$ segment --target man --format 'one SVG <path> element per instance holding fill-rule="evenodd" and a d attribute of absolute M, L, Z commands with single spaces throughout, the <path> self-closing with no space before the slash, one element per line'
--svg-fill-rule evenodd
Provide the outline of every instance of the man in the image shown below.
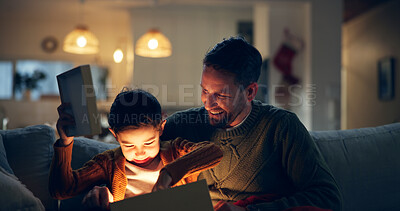
<path fill-rule="evenodd" d="M 206 55 L 203 61 L 203 69 L 201 81 L 202 92 L 201 97 L 204 107 L 191 109 L 175 113 L 167 119 L 162 139 L 166 140 L 176 137 L 181 137 L 193 141 L 209 140 L 217 144 L 222 148 L 224 156 L 219 165 L 201 174 L 199 179 L 203 178 L 207 181 L 215 210 L 282 210 L 293 207 L 303 206 L 335 210 L 341 210 L 341 196 L 334 178 L 305 127 L 293 113 L 264 104 L 254 100 L 258 89 L 257 81 L 260 74 L 262 59 L 259 51 L 241 38 L 230 38 L 219 43 Z"/>

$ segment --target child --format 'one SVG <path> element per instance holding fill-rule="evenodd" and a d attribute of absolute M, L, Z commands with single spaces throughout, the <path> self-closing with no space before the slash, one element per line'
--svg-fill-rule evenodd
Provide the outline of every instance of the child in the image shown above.
<path fill-rule="evenodd" d="M 159 137 L 162 133 L 165 123 L 162 119 L 160 104 L 154 96 L 142 90 L 122 91 L 115 99 L 111 107 L 108 120 L 110 127 L 109 129 L 119 143 L 120 147 L 100 153 L 78 170 L 71 170 L 71 162 L 73 142 L 73 137 L 66 137 L 63 127 L 73 124 L 73 118 L 64 112 L 66 105 L 62 105 L 58 108 L 59 116 L 57 127 L 60 137 L 54 145 L 54 154 L 50 172 L 49 187 L 51 195 L 58 199 L 65 199 L 87 191 L 98 185 L 105 184 L 111 194 L 109 201 L 117 201 L 130 197 L 195 181 L 200 171 L 216 166 L 222 158 L 222 152 L 219 147 L 209 142 L 193 143 L 181 138 L 160 143 Z"/>

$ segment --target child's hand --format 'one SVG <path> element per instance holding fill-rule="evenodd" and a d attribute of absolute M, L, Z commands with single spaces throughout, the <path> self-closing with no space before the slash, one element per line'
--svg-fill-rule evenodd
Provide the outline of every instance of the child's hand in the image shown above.
<path fill-rule="evenodd" d="M 160 174 L 157 181 L 154 186 L 152 190 L 152 192 L 169 188 L 171 186 L 172 178 L 168 172 L 166 170 L 162 169 L 160 172 Z"/>
<path fill-rule="evenodd" d="M 110 210 L 110 206 L 109 203 L 113 201 L 113 197 L 111 193 L 107 187 L 101 186 L 96 186 L 86 194 L 82 202 L 82 203 L 86 209 L 91 210 Z"/>
<path fill-rule="evenodd" d="M 73 140 L 74 137 L 73 136 L 69 137 L 65 134 L 64 128 L 67 126 L 72 125 L 76 124 L 75 123 L 73 116 L 65 112 L 66 107 L 67 108 L 69 108 L 70 105 L 68 104 L 61 104 L 57 109 L 59 116 L 59 118 L 57 122 L 57 128 L 58 134 L 59 134 L 62 141 L 61 145 L 65 146 L 69 145 Z"/>

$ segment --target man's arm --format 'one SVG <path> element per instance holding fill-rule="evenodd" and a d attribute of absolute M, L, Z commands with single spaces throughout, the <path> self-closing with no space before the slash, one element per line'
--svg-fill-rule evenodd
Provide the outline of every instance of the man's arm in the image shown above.
<path fill-rule="evenodd" d="M 282 151 L 282 165 L 297 190 L 293 195 L 281 198 L 271 202 L 246 206 L 250 210 L 281 210 L 292 207 L 301 206 L 313 206 L 321 208 L 336 210 L 341 210 L 341 195 L 336 182 L 331 172 L 317 148 L 309 133 L 297 117 L 293 114 L 288 114 L 281 122 L 278 138 L 275 140 Z"/>

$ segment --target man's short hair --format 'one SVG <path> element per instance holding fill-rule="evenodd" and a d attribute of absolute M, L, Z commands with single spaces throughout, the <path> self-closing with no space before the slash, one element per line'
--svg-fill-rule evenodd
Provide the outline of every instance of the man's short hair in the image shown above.
<path fill-rule="evenodd" d="M 257 81 L 260 75 L 262 60 L 260 52 L 253 46 L 241 37 L 232 37 L 228 39 L 225 39 L 221 42 L 215 45 L 213 49 L 208 52 L 203 60 L 204 65 L 213 67 L 216 70 L 225 71 L 230 72 L 235 74 L 235 82 L 240 84 L 246 87 L 250 84 Z"/>
<path fill-rule="evenodd" d="M 108 119 L 109 126 L 117 133 L 124 130 L 129 129 L 136 129 L 141 127 L 152 126 L 157 129 L 159 129 L 160 124 L 162 121 L 161 108 L 160 104 L 156 98 L 151 94 L 143 90 L 137 89 L 133 90 L 123 91 L 117 95 L 110 109 L 110 113 Z"/>

